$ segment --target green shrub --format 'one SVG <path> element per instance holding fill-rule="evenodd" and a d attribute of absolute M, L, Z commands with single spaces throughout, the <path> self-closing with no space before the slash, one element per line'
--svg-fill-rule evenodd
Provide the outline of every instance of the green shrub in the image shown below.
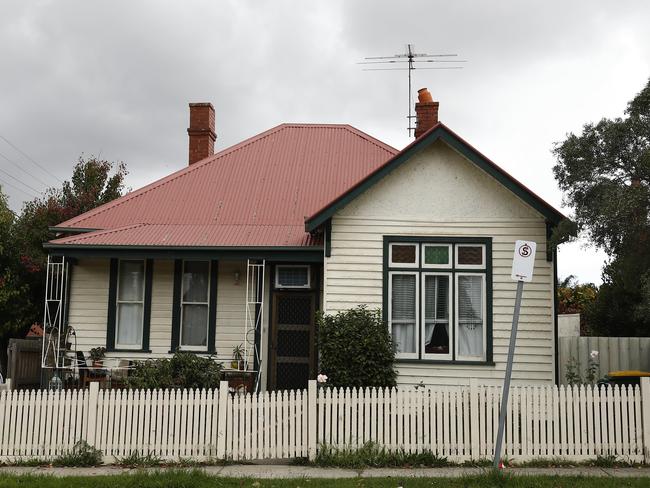
<path fill-rule="evenodd" d="M 97 466 L 102 464 L 102 450 L 96 449 L 85 441 L 81 441 L 77 442 L 71 450 L 54 458 L 51 464 L 54 466 L 79 467 Z"/>
<path fill-rule="evenodd" d="M 137 450 L 132 452 L 128 455 L 124 457 L 120 458 L 116 458 L 116 464 L 121 465 L 119 466 L 130 468 L 153 467 L 159 466 L 163 464 L 162 459 L 156 456 L 149 453 L 145 455 L 141 455 Z"/>
<path fill-rule="evenodd" d="M 438 456 L 430 451 L 425 451 L 418 453 L 408 453 L 404 450 L 389 451 L 372 442 L 368 442 L 358 449 L 347 448 L 341 449 L 324 445 L 320 447 L 314 464 L 325 467 L 337 467 L 357 469 L 372 467 L 376 468 L 381 467 L 446 467 L 451 465 L 447 458 Z"/>
<path fill-rule="evenodd" d="M 320 372 L 328 376 L 327 384 L 332 386 L 367 387 L 387 387 L 395 385 L 396 375 L 393 366 L 395 356 L 391 336 L 379 310 L 368 310 L 364 305 L 332 315 L 319 314 L 317 318 L 319 330 Z"/>
<path fill-rule="evenodd" d="M 128 388 L 144 389 L 185 388 L 217 388 L 221 379 L 222 364 L 215 361 L 213 357 L 204 357 L 188 352 L 178 352 L 170 359 L 153 359 L 136 362 L 127 379 Z"/>

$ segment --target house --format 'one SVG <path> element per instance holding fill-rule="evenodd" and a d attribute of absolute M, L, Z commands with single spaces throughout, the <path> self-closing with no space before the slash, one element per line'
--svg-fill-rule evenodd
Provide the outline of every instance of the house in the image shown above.
<path fill-rule="evenodd" d="M 475 378 L 488 384 L 502 381 L 510 332 L 515 284 L 509 276 L 515 239 L 526 239 L 538 242 L 535 278 L 524 290 L 513 382 L 552 383 L 556 380 L 555 251 L 547 246 L 548 236 L 564 216 L 438 121 L 438 105 L 424 88 L 416 105 L 417 122 L 416 139 L 401 152 L 348 125 L 283 124 L 214 154 L 215 116 L 211 103 L 190 104 L 189 166 L 118 199 L 58 225 L 59 237 L 45 244 L 55 268 L 65 258 L 65 286 L 49 286 L 62 313 L 49 313 L 60 330 L 74 330 L 74 348 L 86 352 L 97 346 L 107 347 L 107 362 L 169 356 L 175 349 L 215 355 L 229 367 L 234 346 L 243 345 L 246 370 L 254 372 L 260 389 L 301 388 L 319 372 L 314 317 L 318 308 L 330 314 L 362 304 L 381 309 L 396 343 L 399 384 L 460 384 Z"/>

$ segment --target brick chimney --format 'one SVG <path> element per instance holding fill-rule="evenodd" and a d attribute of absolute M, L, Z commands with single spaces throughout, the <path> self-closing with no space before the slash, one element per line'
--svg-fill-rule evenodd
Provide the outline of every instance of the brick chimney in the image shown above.
<path fill-rule="evenodd" d="M 438 123 L 438 116 L 439 102 L 434 102 L 430 93 L 427 88 L 422 88 L 418 90 L 418 101 L 415 106 L 416 116 L 416 120 L 415 137 L 417 138 Z"/>
<path fill-rule="evenodd" d="M 210 156 L 214 154 L 214 143 L 216 139 L 215 124 L 215 113 L 214 108 L 211 103 L 190 103 L 190 125 L 187 130 L 189 137 L 189 165 Z"/>

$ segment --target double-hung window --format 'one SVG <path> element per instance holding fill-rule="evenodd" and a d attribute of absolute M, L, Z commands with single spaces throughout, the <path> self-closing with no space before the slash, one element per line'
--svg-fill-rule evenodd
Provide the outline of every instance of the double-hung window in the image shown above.
<path fill-rule="evenodd" d="M 187 350 L 207 350 L 208 333 L 210 281 L 210 261 L 184 261 L 183 266 L 181 300 L 181 317 L 180 348 Z"/>
<path fill-rule="evenodd" d="M 115 347 L 119 349 L 141 349 L 143 338 L 144 306 L 145 271 L 145 260 L 120 260 L 118 271 L 116 309 Z"/>
<path fill-rule="evenodd" d="M 386 274 L 387 282 L 387 297 L 386 310 L 397 358 L 451 361 L 474 361 L 483 362 L 490 359 L 488 348 L 489 305 L 487 301 L 489 282 L 490 239 L 481 238 L 411 238 L 387 238 Z"/>

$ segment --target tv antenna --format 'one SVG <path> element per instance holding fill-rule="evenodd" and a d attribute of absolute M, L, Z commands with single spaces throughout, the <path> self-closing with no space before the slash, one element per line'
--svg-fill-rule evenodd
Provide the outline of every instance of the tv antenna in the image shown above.
<path fill-rule="evenodd" d="M 415 48 L 413 44 L 407 44 L 405 53 L 397 54 L 390 56 L 365 57 L 365 61 L 357 63 L 363 65 L 390 65 L 394 64 L 399 66 L 393 67 L 371 67 L 361 69 L 364 71 L 385 71 L 408 70 L 408 125 L 407 130 L 410 136 L 415 127 L 412 127 L 412 121 L 415 117 L 412 113 L 412 70 L 419 69 L 452 70 L 463 69 L 463 66 L 432 66 L 424 67 L 415 65 L 422 63 L 447 63 L 454 64 L 467 62 L 466 60 L 448 59 L 438 59 L 441 58 L 455 58 L 459 54 L 436 54 L 416 53 Z M 400 66 L 400 64 L 407 64 L 407 66 Z"/>

